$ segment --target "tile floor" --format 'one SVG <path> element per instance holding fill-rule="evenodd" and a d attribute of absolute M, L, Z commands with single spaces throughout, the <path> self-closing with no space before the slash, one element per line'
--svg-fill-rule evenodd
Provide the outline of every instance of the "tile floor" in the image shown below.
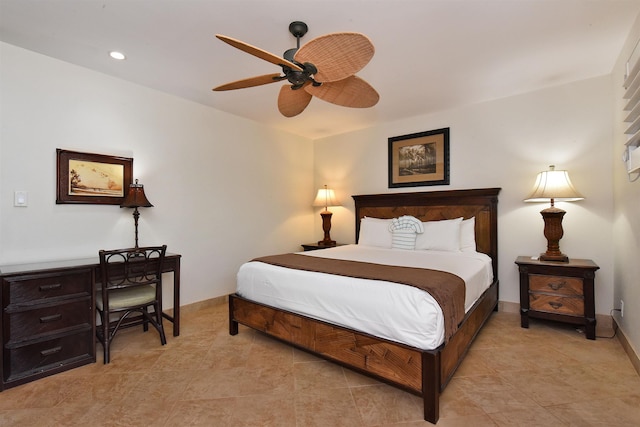
<path fill-rule="evenodd" d="M 168 344 L 162 348 L 154 331 L 126 330 L 113 343 L 112 363 L 102 365 L 102 347 L 98 345 L 99 362 L 4 391 L 0 395 L 0 426 L 289 426 L 424 426 L 421 399 L 314 357 L 244 328 L 234 337 L 228 335 L 226 305 L 217 305 L 184 314 L 181 337 L 168 336 Z M 530 329 L 520 329 L 518 314 L 500 312 L 494 314 L 442 396 L 439 426 L 640 426 L 640 380 L 617 339 L 600 338 L 591 342 L 571 327 L 532 320 Z"/>

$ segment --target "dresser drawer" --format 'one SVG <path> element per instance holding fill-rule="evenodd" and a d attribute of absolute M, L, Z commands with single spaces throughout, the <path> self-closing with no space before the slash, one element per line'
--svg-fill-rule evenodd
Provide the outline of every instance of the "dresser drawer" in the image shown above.
<path fill-rule="evenodd" d="M 529 274 L 529 287 L 530 291 L 535 292 L 537 291 L 561 295 L 574 296 L 583 296 L 583 278 L 573 277 L 559 276 L 535 274 Z"/>
<path fill-rule="evenodd" d="M 541 293 L 531 293 L 529 296 L 529 301 L 530 309 L 533 310 L 542 312 L 562 314 L 578 316 L 584 316 L 584 299 L 579 297 L 566 297 Z"/>
<path fill-rule="evenodd" d="M 93 336 L 92 329 L 89 325 L 85 330 L 69 335 L 59 337 L 23 346 L 6 346 L 4 350 L 3 373 L 6 382 L 42 372 L 74 361 L 87 360 L 93 359 Z"/>
<path fill-rule="evenodd" d="M 90 295 L 92 287 L 92 271 L 88 269 L 69 272 L 47 273 L 9 277 L 3 278 L 4 305 L 19 304 L 26 304 L 30 305 L 51 298 L 62 298 L 75 295 Z"/>
<path fill-rule="evenodd" d="M 4 321 L 5 334 L 7 330 L 9 335 L 4 337 L 7 342 L 17 342 L 45 334 L 71 328 L 75 326 L 84 325 L 91 326 L 92 322 L 91 315 L 92 317 L 91 297 L 86 297 L 79 300 L 75 299 L 58 303 L 54 305 L 49 305 L 43 304 L 27 310 L 25 309 L 13 312 L 5 309 Z"/>

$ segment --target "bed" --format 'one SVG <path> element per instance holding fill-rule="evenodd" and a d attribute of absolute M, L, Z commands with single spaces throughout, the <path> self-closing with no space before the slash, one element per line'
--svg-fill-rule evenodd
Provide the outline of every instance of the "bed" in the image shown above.
<path fill-rule="evenodd" d="M 398 340 L 346 326 L 342 322 L 320 319 L 314 314 L 302 313 L 255 301 L 238 293 L 229 296 L 229 331 L 232 336 L 239 333 L 238 325 L 242 324 L 309 352 L 422 397 L 424 406 L 424 419 L 435 424 L 439 417 L 439 397 L 467 352 L 475 337 L 498 304 L 498 288 L 497 207 L 499 188 L 484 189 L 382 194 L 353 196 L 355 203 L 355 215 L 356 243 L 360 237 L 361 221 L 365 217 L 383 219 L 396 218 L 409 215 L 423 221 L 451 220 L 456 218 L 473 219 L 475 223 L 474 232 L 476 251 L 490 258 L 491 280 L 489 285 L 464 313 L 454 333 L 435 348 L 425 349 L 423 345 L 409 345 Z"/>

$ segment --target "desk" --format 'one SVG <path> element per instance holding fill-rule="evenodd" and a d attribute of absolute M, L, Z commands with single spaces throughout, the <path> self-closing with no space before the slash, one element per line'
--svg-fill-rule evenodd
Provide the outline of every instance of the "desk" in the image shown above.
<path fill-rule="evenodd" d="M 99 258 L 95 257 L 58 261 L 0 266 L 0 384 L 1 390 L 51 375 L 89 363 L 95 363 L 95 330 L 96 326 L 95 307 L 96 280 L 101 276 Z M 173 335 L 178 337 L 180 330 L 180 267 L 181 255 L 166 253 L 162 273 L 173 273 L 173 317 L 163 312 L 162 316 L 173 323 Z"/>
<path fill-rule="evenodd" d="M 162 313 L 163 317 L 172 322 L 173 326 L 173 336 L 179 336 L 180 330 L 180 267 L 181 255 L 175 254 L 167 253 L 165 257 L 162 273 L 173 273 L 173 317 L 164 312 Z M 99 269 L 99 263 L 98 265 L 98 271 Z"/>
<path fill-rule="evenodd" d="M 99 259 L 95 257 L 74 259 L 57 261 L 45 262 L 0 266 L 0 278 L 11 276 L 17 276 L 27 274 L 50 272 L 62 272 L 83 267 L 92 269 L 94 280 L 100 277 L 100 268 Z M 163 269 L 163 273 L 173 273 L 173 316 L 167 314 L 163 312 L 163 317 L 172 322 L 173 326 L 173 336 L 179 336 L 180 330 L 180 270 L 181 254 L 166 253 Z"/>

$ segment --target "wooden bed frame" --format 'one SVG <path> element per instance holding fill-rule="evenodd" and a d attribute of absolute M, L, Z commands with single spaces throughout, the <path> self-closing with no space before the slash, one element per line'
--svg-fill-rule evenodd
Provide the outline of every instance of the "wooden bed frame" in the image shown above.
<path fill-rule="evenodd" d="M 499 188 L 485 189 L 383 194 L 354 196 L 356 211 L 356 242 L 358 238 L 361 217 L 366 216 L 380 218 L 392 218 L 404 215 L 412 215 L 424 221 L 475 217 L 476 249 L 490 256 L 493 261 L 494 281 L 468 312 L 457 331 L 447 343 L 434 350 L 423 350 L 372 336 L 367 334 L 247 300 L 235 294 L 229 296 L 229 330 L 231 335 L 238 334 L 238 323 L 247 326 L 323 358 L 402 389 L 422 397 L 424 404 L 424 419 L 435 424 L 439 417 L 439 397 L 463 359 L 475 337 L 498 304 L 498 288 L 497 207 Z"/>

